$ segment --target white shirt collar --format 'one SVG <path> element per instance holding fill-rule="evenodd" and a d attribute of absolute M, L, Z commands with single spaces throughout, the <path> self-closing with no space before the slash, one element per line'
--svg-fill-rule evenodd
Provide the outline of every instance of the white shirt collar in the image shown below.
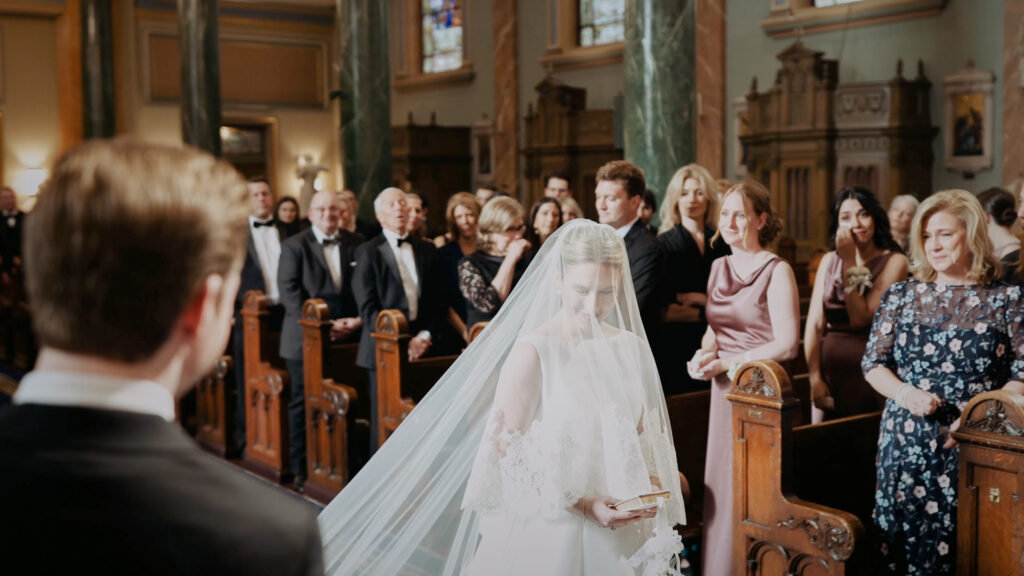
<path fill-rule="evenodd" d="M 624 238 L 628 233 L 632 227 L 639 219 L 639 217 L 635 217 L 635 218 L 625 225 L 616 229 L 615 231 L 616 235 L 620 238 Z"/>
<path fill-rule="evenodd" d="M 173 422 L 175 418 L 175 402 L 172 393 L 166 388 L 152 381 L 127 379 L 104 375 L 49 371 L 33 371 L 23 377 L 13 398 L 14 404 L 38 404 L 58 406 L 70 406 L 130 412 L 158 416 L 169 422 Z"/>
<path fill-rule="evenodd" d="M 317 242 L 322 244 L 325 239 L 330 237 L 322 231 L 317 227 L 318 226 L 313 225 L 309 228 L 312 230 Z M 337 231 L 334 236 L 337 237 Z"/>
<path fill-rule="evenodd" d="M 251 227 L 258 222 L 262 224 L 268 223 L 273 221 L 273 217 L 268 218 L 264 220 L 259 219 L 249 214 L 249 222 Z"/>
<path fill-rule="evenodd" d="M 400 237 L 398 234 L 391 230 L 386 228 L 382 228 L 382 232 L 389 244 L 393 248 L 397 248 L 397 242 Z M 402 239 L 406 236 L 401 236 Z"/>

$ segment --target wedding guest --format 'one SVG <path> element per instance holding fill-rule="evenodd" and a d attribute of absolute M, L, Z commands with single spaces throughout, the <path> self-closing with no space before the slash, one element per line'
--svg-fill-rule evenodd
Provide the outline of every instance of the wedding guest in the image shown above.
<path fill-rule="evenodd" d="M 192 147 L 164 146 L 122 138 L 90 140 L 63 155 L 40 190 L 32 215 L 26 219 L 26 284 L 40 350 L 35 369 L 22 379 L 10 405 L 0 413 L 0 536 L 4 574 L 215 574 L 222 575 L 323 574 L 322 544 L 313 507 L 203 451 L 175 420 L 175 401 L 212 369 L 226 347 L 247 239 L 247 186 L 232 166 Z"/>
<path fill-rule="evenodd" d="M 648 189 L 644 192 L 638 211 L 638 216 L 648 232 L 657 233 L 650 222 L 657 210 L 658 204 L 656 196 L 652 190 Z"/>
<path fill-rule="evenodd" d="M 300 214 L 299 205 L 296 199 L 290 196 L 283 196 L 277 203 L 274 213 L 274 219 L 278 227 L 282 234 L 282 240 L 295 234 L 304 229 L 303 222 L 308 225 L 309 220 L 304 220 L 300 218 Z"/>
<path fill-rule="evenodd" d="M 647 230 L 639 221 L 638 212 L 647 185 L 643 170 L 631 162 L 619 160 L 604 164 L 596 174 L 595 204 L 600 223 L 612 226 L 626 245 L 632 279 L 642 318 L 649 339 L 657 333 L 664 301 L 663 291 L 664 255 L 655 235 Z"/>
<path fill-rule="evenodd" d="M 527 228 L 523 236 L 530 242 L 534 251 L 538 250 L 547 238 L 562 224 L 561 209 L 559 202 L 555 198 L 546 197 L 537 201 L 530 210 Z"/>
<path fill-rule="evenodd" d="M 709 326 L 702 345 L 688 365 L 691 377 L 701 380 L 713 380 L 705 474 L 704 543 L 702 564 L 705 576 L 730 575 L 735 573 L 733 546 L 733 431 L 731 406 L 725 396 L 740 365 L 751 360 L 766 359 L 785 362 L 797 356 L 799 341 L 799 296 L 793 271 L 788 263 L 767 249 L 781 233 L 782 223 L 770 206 L 770 192 L 759 183 L 749 180 L 731 187 L 723 196 L 715 242 L 719 238 L 730 246 L 732 254 L 713 261 L 708 283 L 706 315 Z"/>
<path fill-rule="evenodd" d="M 525 270 L 529 260 L 530 242 L 522 237 L 525 229 L 523 207 L 515 199 L 504 197 L 494 199 L 487 203 L 481 212 L 478 230 L 477 251 L 464 257 L 458 266 L 459 287 L 467 303 L 467 326 L 471 327 L 478 322 L 492 320 Z"/>
<path fill-rule="evenodd" d="M 862 367 L 866 380 L 887 399 L 881 421 L 878 447 L 874 523 L 881 563 L 872 573 L 905 574 L 954 574 L 956 570 L 957 532 L 958 446 L 950 434 L 959 427 L 959 413 L 973 396 L 1000 387 L 1017 394 L 1024 393 L 1024 318 L 1020 288 L 999 283 L 999 265 L 992 252 L 983 208 L 973 195 L 960 189 L 935 193 L 921 203 L 910 231 L 912 280 L 896 283 L 885 294 L 874 319 Z"/>
<path fill-rule="evenodd" d="M 9 187 L 5 186 L 0 189 L 0 209 L 3 218 L 0 222 L 0 272 L 7 274 L 14 268 L 21 265 L 22 249 L 22 239 L 25 213 L 18 209 L 16 193 Z"/>
<path fill-rule="evenodd" d="M 867 341 L 871 322 L 885 292 L 893 284 L 907 277 L 908 262 L 889 232 L 887 216 L 877 198 L 870 190 L 860 187 L 846 187 L 838 192 L 833 202 L 830 229 L 830 245 L 834 248 L 821 258 L 811 297 L 804 335 L 804 351 L 808 367 L 812 401 L 812 423 L 818 423 L 826 420 L 879 410 L 884 400 L 866 382 L 858 369 Z"/>
<path fill-rule="evenodd" d="M 582 209 L 578 203 L 571 197 L 560 200 L 560 204 L 562 215 L 562 222 L 564 223 L 577 218 L 583 218 L 584 216 Z"/>
<path fill-rule="evenodd" d="M 919 204 L 918 199 L 911 195 L 905 194 L 894 197 L 890 203 L 888 214 L 892 235 L 894 239 L 900 247 L 903 252 L 907 253 L 909 249 L 909 234 L 912 221 Z"/>
<path fill-rule="evenodd" d="M 719 208 L 717 183 L 705 168 L 696 164 L 690 164 L 676 171 L 668 185 L 661 211 L 661 232 L 659 239 L 664 249 L 666 258 L 666 295 L 668 302 L 663 318 L 661 336 L 656 341 L 655 357 L 658 361 L 665 394 L 669 395 L 706 388 L 708 383 L 689 378 L 685 364 L 701 346 L 701 342 L 707 328 L 705 317 L 706 294 L 712 261 L 731 252 L 725 241 L 720 239 L 712 244 Z"/>
<path fill-rule="evenodd" d="M 500 192 L 494 185 L 485 184 L 478 187 L 475 193 L 475 196 L 480 206 L 482 207 L 490 200 Z"/>
<path fill-rule="evenodd" d="M 987 215 L 988 233 L 993 246 L 993 254 L 1002 266 L 1002 279 L 1008 283 L 1021 283 L 1015 281 L 1020 256 L 1021 240 L 1011 229 L 1017 218 L 1017 208 L 1014 196 L 1004 188 L 994 187 L 981 192 L 977 197 Z"/>
<path fill-rule="evenodd" d="M 548 198 L 552 198 L 557 200 L 561 200 L 572 197 L 571 180 L 567 174 L 560 172 L 554 172 L 547 175 L 545 179 L 544 197 Z"/>
<path fill-rule="evenodd" d="M 407 202 L 409 209 L 409 217 L 406 230 L 406 234 L 421 238 L 427 238 L 426 229 L 426 219 L 427 213 L 424 206 L 423 198 L 418 194 L 414 192 L 408 192 L 406 195 Z"/>
<path fill-rule="evenodd" d="M 477 224 L 480 213 L 480 205 L 473 196 L 467 192 L 458 192 L 449 199 L 446 210 L 448 233 L 435 239 L 435 243 L 447 237 L 451 240 L 440 246 L 439 253 L 441 268 L 447 282 L 448 308 L 448 323 L 452 330 L 464 341 L 468 340 L 467 323 L 467 303 L 459 287 L 458 265 L 462 258 L 476 251 L 477 245 Z"/>
<path fill-rule="evenodd" d="M 359 212 L 359 202 L 357 197 L 352 190 L 345 189 L 340 194 L 341 199 L 348 203 L 348 214 L 341 227 L 350 232 L 355 232 L 361 235 L 367 240 L 371 239 L 381 234 L 381 227 L 379 223 L 375 221 L 366 220 L 358 216 Z"/>

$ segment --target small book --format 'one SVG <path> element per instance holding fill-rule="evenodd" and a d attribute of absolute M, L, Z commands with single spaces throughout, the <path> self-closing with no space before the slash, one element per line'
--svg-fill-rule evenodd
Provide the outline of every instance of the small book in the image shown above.
<path fill-rule="evenodd" d="M 643 510 L 658 506 L 661 502 L 670 498 L 670 491 L 659 491 L 641 494 L 630 498 L 622 500 L 610 506 L 614 510 L 627 512 Z"/>

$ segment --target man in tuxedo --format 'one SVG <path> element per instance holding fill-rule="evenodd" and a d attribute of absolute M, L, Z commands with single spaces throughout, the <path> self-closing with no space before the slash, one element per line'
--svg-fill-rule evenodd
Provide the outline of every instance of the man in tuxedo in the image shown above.
<path fill-rule="evenodd" d="M 283 309 L 279 304 L 277 274 L 282 241 L 287 235 L 273 217 L 275 202 L 269 183 L 265 177 L 257 176 L 247 181 L 249 213 L 248 221 L 247 248 L 241 275 L 241 285 L 235 300 L 232 348 L 235 361 L 236 389 L 236 418 L 234 435 L 228 448 L 228 457 L 241 457 L 246 443 L 246 404 L 244 358 L 244 322 L 241 312 L 245 294 L 251 290 L 261 290 L 271 299 L 271 305 L 268 309 L 272 325 L 279 326 L 283 317 Z"/>
<path fill-rule="evenodd" d="M 175 420 L 175 401 L 212 368 L 226 346 L 246 243 L 246 184 L 231 166 L 199 150 L 118 139 L 89 141 L 61 157 L 39 195 L 32 216 L 26 220 L 26 279 L 40 351 L 34 371 L 23 378 L 10 406 L 0 413 L 0 539 L 5 573 L 220 575 L 322 574 L 322 551 L 314 509 L 200 449 Z"/>
<path fill-rule="evenodd" d="M 366 239 L 370 239 L 375 237 L 381 233 L 381 228 L 378 222 L 365 220 L 358 216 L 359 210 L 359 202 L 355 194 L 352 190 L 345 189 L 340 194 L 342 201 L 348 204 L 349 210 L 349 215 L 346 220 L 353 225 L 347 227 L 344 221 L 342 227 L 347 229 L 351 232 L 357 232 Z"/>
<path fill-rule="evenodd" d="M 291 380 L 291 392 L 288 407 L 290 465 L 295 478 L 295 487 L 301 490 L 306 478 L 306 425 L 302 329 L 299 323 L 304 302 L 311 298 L 322 298 L 328 306 L 333 323 L 330 332 L 330 339 L 358 341 L 362 324 L 352 291 L 352 276 L 355 249 L 363 240 L 362 236 L 339 227 L 349 214 L 347 206 L 334 191 L 319 191 L 312 196 L 308 213 L 312 227 L 291 237 L 283 244 L 277 282 L 285 312 L 280 343 L 280 355 L 285 361 Z"/>
<path fill-rule="evenodd" d="M 17 208 L 16 196 L 14 191 L 9 187 L 0 188 L 0 211 L 2 211 L 2 218 L 0 218 L 0 271 L 9 272 L 15 267 L 16 262 L 20 262 L 22 254 L 22 236 L 24 213 Z"/>
<path fill-rule="evenodd" d="M 637 166 L 627 161 L 613 161 L 601 166 L 596 175 L 597 185 L 595 193 L 597 209 L 600 223 L 612 226 L 625 243 L 633 282 L 644 327 L 649 338 L 655 333 L 659 322 L 663 303 L 664 254 L 656 237 L 640 220 L 638 212 L 647 188 L 643 171 Z"/>
<path fill-rule="evenodd" d="M 378 415 L 377 408 L 375 343 L 371 335 L 374 329 L 379 311 L 386 309 L 399 309 L 409 322 L 410 330 L 415 336 L 410 340 L 408 349 L 409 359 L 414 360 L 444 345 L 433 340 L 439 337 L 447 306 L 445 296 L 445 286 L 437 249 L 431 242 L 406 235 L 408 208 L 405 192 L 397 188 L 387 188 L 378 195 L 374 202 L 375 211 L 383 231 L 381 235 L 361 245 L 357 251 L 353 285 L 355 296 L 364 325 L 356 364 L 368 370 L 371 402 L 371 454 L 377 446 Z"/>
<path fill-rule="evenodd" d="M 554 172 L 546 176 L 545 183 L 544 196 L 556 199 L 560 201 L 572 197 L 571 180 L 567 174 L 560 172 Z"/>

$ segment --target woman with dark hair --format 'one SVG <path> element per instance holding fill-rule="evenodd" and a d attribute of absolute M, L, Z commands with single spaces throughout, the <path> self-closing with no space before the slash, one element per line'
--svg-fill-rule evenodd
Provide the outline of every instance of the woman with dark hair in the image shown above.
<path fill-rule="evenodd" d="M 812 400 L 812 423 L 881 409 L 884 400 L 866 382 L 858 369 L 867 343 L 871 322 L 885 292 L 891 285 L 907 277 L 908 261 L 891 235 L 887 215 L 875 195 L 869 189 L 858 187 L 845 187 L 838 192 L 833 203 L 830 227 L 830 244 L 833 249 L 821 258 L 810 302 L 804 336 L 804 351 L 808 366 Z"/>
<path fill-rule="evenodd" d="M 1005 282 L 1015 284 L 1021 284 L 1017 270 L 1020 258 L 1021 240 L 1012 232 L 1011 228 L 1017 219 L 1016 202 L 1013 195 L 1008 191 L 999 187 L 993 187 L 982 192 L 977 196 L 988 218 L 988 235 L 993 245 L 993 256 L 1000 261 L 1002 268 L 1002 277 Z"/>
<path fill-rule="evenodd" d="M 561 206 L 558 200 L 554 198 L 546 197 L 535 202 L 530 211 L 528 220 L 529 224 L 523 237 L 527 239 L 533 247 L 535 253 L 547 238 L 562 224 Z"/>
<path fill-rule="evenodd" d="M 282 235 L 282 240 L 301 231 L 304 227 L 302 221 L 308 222 L 308 220 L 301 219 L 299 205 L 295 198 L 288 196 L 284 196 L 277 202 L 274 213 L 274 218 L 279 224 L 278 228 Z"/>

